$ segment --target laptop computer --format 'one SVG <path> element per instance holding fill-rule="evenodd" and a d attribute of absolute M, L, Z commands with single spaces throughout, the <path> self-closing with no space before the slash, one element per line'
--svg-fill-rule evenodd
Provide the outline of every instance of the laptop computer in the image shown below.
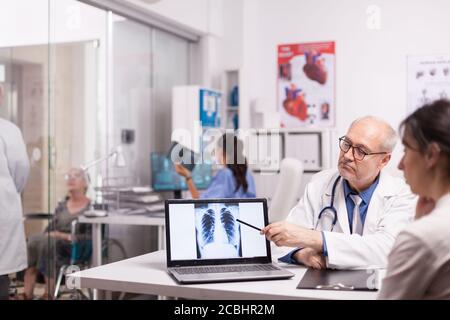
<path fill-rule="evenodd" d="M 265 236 L 260 234 L 259 229 L 268 224 L 267 204 L 266 199 L 205 199 L 201 200 L 165 200 L 167 264 L 168 272 L 181 284 L 277 279 L 293 278 L 294 274 L 272 263 L 270 245 Z"/>

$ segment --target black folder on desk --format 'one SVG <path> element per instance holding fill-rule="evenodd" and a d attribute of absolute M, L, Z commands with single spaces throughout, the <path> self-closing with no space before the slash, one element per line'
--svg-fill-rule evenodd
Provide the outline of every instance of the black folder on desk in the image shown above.
<path fill-rule="evenodd" d="M 322 270 L 308 269 L 298 285 L 296 289 L 311 289 L 334 290 L 349 290 L 372 291 L 376 291 L 376 272 L 373 270 Z"/>

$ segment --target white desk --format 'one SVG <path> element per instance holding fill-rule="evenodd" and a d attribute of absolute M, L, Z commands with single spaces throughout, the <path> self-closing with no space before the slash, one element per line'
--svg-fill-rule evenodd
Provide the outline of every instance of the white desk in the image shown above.
<path fill-rule="evenodd" d="M 158 251 L 151 253 L 67 275 L 75 278 L 82 288 L 93 288 L 105 290 L 157 295 L 173 297 L 181 297 L 193 299 L 228 299 L 232 300 L 245 299 L 260 299 L 264 300 L 273 299 L 337 299 L 361 300 L 375 299 L 378 292 L 311 290 L 301 290 L 296 288 L 302 276 L 306 272 L 306 268 L 292 265 L 283 265 L 296 276 L 291 279 L 285 280 L 255 281 L 186 285 L 180 285 L 166 272 L 166 251 Z"/>
<path fill-rule="evenodd" d="M 82 216 L 78 219 L 80 223 L 88 223 L 92 224 L 92 232 L 93 250 L 92 263 L 93 267 L 102 265 L 102 252 L 101 248 L 102 240 L 101 225 L 106 224 L 133 225 L 137 225 L 158 226 L 158 249 L 161 250 L 165 248 L 165 219 L 163 215 L 155 213 L 154 216 L 150 215 L 128 215 L 121 213 L 109 212 L 108 216 L 92 218 Z"/>

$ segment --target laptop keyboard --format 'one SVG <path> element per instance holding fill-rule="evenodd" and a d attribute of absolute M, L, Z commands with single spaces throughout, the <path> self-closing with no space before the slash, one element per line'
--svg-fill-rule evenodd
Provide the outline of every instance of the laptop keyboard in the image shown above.
<path fill-rule="evenodd" d="M 218 266 L 210 266 L 194 267 L 174 268 L 177 273 L 182 274 L 193 274 L 214 273 L 218 273 L 241 272 L 249 272 L 262 271 L 266 271 L 281 270 L 274 265 L 268 264 L 266 265 L 240 265 Z"/>

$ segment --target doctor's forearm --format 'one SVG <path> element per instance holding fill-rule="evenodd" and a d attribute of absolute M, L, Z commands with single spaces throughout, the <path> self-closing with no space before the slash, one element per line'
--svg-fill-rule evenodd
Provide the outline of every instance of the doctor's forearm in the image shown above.
<path fill-rule="evenodd" d="M 321 232 L 313 230 L 304 230 L 302 233 L 301 237 L 299 240 L 298 247 L 300 248 L 304 247 L 308 247 L 313 249 L 318 252 L 322 252 L 323 246 L 323 241 L 322 237 Z"/>

